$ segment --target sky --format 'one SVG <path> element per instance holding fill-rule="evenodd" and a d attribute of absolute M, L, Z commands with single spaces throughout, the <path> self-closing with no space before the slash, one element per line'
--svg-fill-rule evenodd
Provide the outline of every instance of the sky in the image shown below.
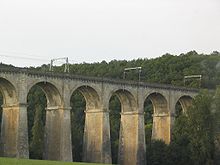
<path fill-rule="evenodd" d="M 195 49 L 198 53 L 204 53 L 208 54 L 214 51 L 220 51 L 220 0 L 0 0 L 0 62 L 11 64 L 18 66 L 36 66 L 50 63 L 50 60 L 68 56 L 70 63 L 80 63 L 85 62 L 89 63 L 115 60 L 130 60 L 140 58 L 155 58 L 167 53 L 179 55 Z M 62 61 L 57 61 L 57 65 L 62 64 Z"/>

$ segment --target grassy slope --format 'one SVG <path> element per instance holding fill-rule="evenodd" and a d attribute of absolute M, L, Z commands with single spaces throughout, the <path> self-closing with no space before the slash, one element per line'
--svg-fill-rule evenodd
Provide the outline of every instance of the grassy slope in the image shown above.
<path fill-rule="evenodd" d="M 66 162 L 50 161 L 39 160 L 35 160 L 21 159 L 4 158 L 0 158 L 0 165 L 100 165 L 102 164 L 88 163 L 82 163 Z"/>

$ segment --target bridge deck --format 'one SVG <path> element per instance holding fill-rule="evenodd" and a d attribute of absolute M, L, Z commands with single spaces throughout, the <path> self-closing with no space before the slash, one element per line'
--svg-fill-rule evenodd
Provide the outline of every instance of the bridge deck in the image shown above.
<path fill-rule="evenodd" d="M 140 81 L 133 81 L 114 79 L 102 77 L 97 77 L 87 76 L 77 75 L 69 73 L 62 73 L 52 72 L 46 71 L 48 72 L 36 71 L 30 69 L 14 67 L 9 69 L 10 68 L 4 68 L 0 67 L 0 72 L 5 73 L 9 73 L 26 74 L 31 76 L 48 77 L 55 78 L 68 79 L 77 80 L 81 80 L 85 81 L 102 83 L 102 82 L 114 84 L 127 85 L 139 87 L 150 88 L 155 88 L 180 91 L 185 91 L 198 93 L 199 91 L 199 89 L 194 88 L 190 88 L 177 86 L 165 84 L 153 83 L 148 83 Z"/>

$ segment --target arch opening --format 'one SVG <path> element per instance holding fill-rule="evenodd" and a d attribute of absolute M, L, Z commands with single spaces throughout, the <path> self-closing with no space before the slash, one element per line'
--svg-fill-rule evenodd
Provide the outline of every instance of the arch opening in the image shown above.
<path fill-rule="evenodd" d="M 165 97 L 162 94 L 154 92 L 154 93 L 149 94 L 145 100 L 144 105 L 144 110 L 145 130 L 145 135 L 146 145 L 148 145 L 150 144 L 152 140 L 162 140 L 166 142 L 167 143 L 169 143 L 170 137 L 169 133 L 170 131 L 169 115 L 167 101 Z"/>
<path fill-rule="evenodd" d="M 119 140 L 120 126 L 120 122 L 121 114 L 120 116 L 121 108 L 121 103 L 119 99 L 116 95 L 112 95 L 109 102 L 109 116 L 110 124 L 111 148 L 112 162 L 113 164 L 117 164 L 118 162 L 118 158 Z"/>
<path fill-rule="evenodd" d="M 0 135 L 2 135 L 2 126 L 3 122 L 2 117 L 4 116 L 3 111 L 4 107 L 13 106 L 14 106 L 18 105 L 18 101 L 15 88 L 9 81 L 3 78 L 0 78 Z M 8 114 L 9 113 L 5 112 L 6 116 L 8 116 L 8 118 L 4 121 L 8 122 L 3 125 L 5 128 L 5 124 L 7 125 L 7 123 L 8 123 L 9 128 L 12 127 L 13 127 L 13 125 L 11 121 L 13 121 L 13 115 L 12 113 Z M 8 144 L 8 142 L 9 141 L 12 139 L 13 143 L 14 137 L 13 137 L 11 138 L 7 142 L 7 145 L 10 146 L 10 144 Z M 0 152 L 3 157 L 4 153 L 4 151 L 0 151 Z M 6 138 L 1 136 L 0 140 L 4 140 L 1 138 Z M 12 133 L 14 130 L 11 129 Z M 10 151 L 6 151 L 6 152 L 10 152 L 11 150 Z"/>
<path fill-rule="evenodd" d="M 159 93 L 150 93 L 152 94 L 148 95 L 147 99 L 148 99 L 152 102 L 153 108 L 153 113 L 156 114 L 168 113 L 167 102 L 167 101 L 163 95 Z"/>
<path fill-rule="evenodd" d="M 12 157 L 18 156 L 17 155 L 19 151 L 20 150 L 16 148 L 17 146 L 17 136 L 20 132 L 19 133 L 17 127 L 16 127 L 19 123 L 19 119 L 20 115 L 18 110 L 20 105 L 18 101 L 18 97 L 17 95 L 15 86 L 9 81 L 7 79 L 1 78 L 0 77 L 0 79 L 1 107 L 1 134 L 0 138 L 1 144 L 0 148 L 1 156 Z M 28 156 L 24 154 L 24 157 Z M 23 134 L 25 131 L 24 132 L 21 131 Z"/>
<path fill-rule="evenodd" d="M 39 86 L 44 93 L 46 97 L 47 101 L 47 107 L 62 106 L 63 104 L 60 93 L 59 92 L 57 88 L 52 84 L 48 82 L 39 82 L 33 86 Z"/>
<path fill-rule="evenodd" d="M 29 151 L 29 157 L 32 159 L 43 159 L 44 141 L 44 131 L 46 119 L 46 110 L 45 110 L 47 106 L 47 99 L 45 94 L 41 87 L 37 85 L 34 85 L 29 91 L 27 97 L 27 101 L 28 105 L 27 109 L 28 125 L 28 131 Z"/>
<path fill-rule="evenodd" d="M 85 115 L 84 111 L 86 110 L 86 101 L 84 97 L 80 92 L 81 91 L 77 90 L 75 91 L 74 91 L 71 97 L 70 103 L 71 109 L 71 122 L 72 146 L 72 153 L 73 161 L 80 162 L 82 162 L 83 156 L 83 140 L 85 121 Z"/>
<path fill-rule="evenodd" d="M 29 157 L 32 159 L 44 159 L 45 149 L 45 135 L 46 115 L 46 109 L 52 107 L 57 107 L 62 106 L 61 96 L 60 95 L 56 87 L 52 84 L 48 82 L 38 82 L 32 86 L 28 92 L 27 99 L 28 108 L 27 106 L 28 125 L 28 129 L 29 151 Z"/>
<path fill-rule="evenodd" d="M 80 86 L 72 93 L 70 101 L 71 111 L 71 125 L 72 143 L 72 147 L 73 161 L 75 161 L 82 162 L 84 158 L 83 155 L 84 139 L 85 141 L 84 135 L 85 137 L 85 112 L 87 112 L 100 109 L 100 99 L 98 94 L 96 90 L 89 86 Z"/>
<path fill-rule="evenodd" d="M 151 143 L 152 132 L 153 122 L 153 106 L 152 101 L 148 98 L 147 98 L 144 103 L 144 118 L 145 134 L 145 139 L 146 145 L 147 145 Z"/>
<path fill-rule="evenodd" d="M 121 110 L 122 114 L 124 112 L 132 112 L 136 111 L 136 102 L 134 97 L 130 92 L 126 90 L 121 89 L 116 91 L 112 94 L 113 97 L 113 95 L 117 96 L 121 104 Z"/>
<path fill-rule="evenodd" d="M 124 135 L 124 131 L 122 131 L 121 118 L 121 114 L 129 112 L 133 112 L 136 111 L 136 106 L 134 97 L 129 91 L 121 89 L 119 89 L 112 94 L 109 100 L 109 107 L 108 107 L 110 111 L 109 113 L 110 125 L 110 130 L 111 148 L 112 162 L 113 164 L 117 164 L 121 161 L 119 157 L 121 155 L 119 155 L 121 151 L 119 151 L 124 149 L 122 148 L 124 147 L 120 146 L 125 144 L 120 144 L 123 139 L 121 139 Z"/>
<path fill-rule="evenodd" d="M 186 113 L 187 109 L 192 105 L 192 102 L 193 98 L 189 96 L 181 96 L 178 100 L 175 106 L 175 117 L 177 118 L 183 114 Z"/>
<path fill-rule="evenodd" d="M 0 91 L 2 95 L 3 100 L 3 104 L 6 105 L 14 105 L 18 103 L 18 101 L 15 88 L 9 81 L 3 78 L 0 78 Z"/>
<path fill-rule="evenodd" d="M 86 102 L 86 111 L 99 109 L 100 107 L 100 99 L 98 94 L 96 90 L 89 86 L 80 86 L 82 87 L 78 87 L 73 93 L 76 91 L 79 91 L 84 98 Z"/>

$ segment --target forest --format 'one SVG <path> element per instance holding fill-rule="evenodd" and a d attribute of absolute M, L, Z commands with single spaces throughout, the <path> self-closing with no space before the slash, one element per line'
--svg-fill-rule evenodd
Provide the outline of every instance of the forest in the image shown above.
<path fill-rule="evenodd" d="M 218 164 L 220 157 L 220 138 L 219 134 L 220 130 L 220 77 L 220 53 L 215 51 L 210 54 L 199 54 L 195 51 L 191 51 L 187 53 L 178 55 L 165 54 L 160 57 L 150 59 L 146 58 L 142 59 L 139 58 L 131 61 L 121 60 L 122 61 L 113 60 L 109 62 L 104 61 L 95 63 L 91 63 L 69 64 L 70 74 L 111 78 L 114 79 L 123 79 L 124 69 L 131 67 L 141 67 L 140 81 L 144 82 L 153 83 L 170 84 L 176 86 L 183 86 L 193 88 L 199 88 L 201 93 L 193 100 L 193 104 L 186 113 L 182 112 L 180 104 L 176 104 L 176 117 L 172 134 L 172 142 L 168 145 L 159 140 L 152 140 L 151 138 L 153 107 L 150 100 L 146 98 L 144 107 L 146 147 L 146 157 L 148 165 L 170 165 L 174 164 L 183 165 L 205 165 Z M 28 94 L 28 124 L 29 140 L 30 158 L 35 159 L 43 159 L 44 137 L 44 129 L 46 117 L 45 110 L 47 101 L 44 93 L 41 88 L 35 85 Z M 85 116 L 84 112 L 86 104 L 85 99 L 79 91 L 75 91 L 71 98 L 71 107 L 75 107 L 71 109 L 71 121 L 72 141 L 73 161 L 82 161 L 83 136 Z M 120 122 L 120 114 L 121 108 L 120 101 L 115 94 L 109 101 L 111 145 L 112 157 L 113 163 L 117 165 Z M 136 70 L 126 73 L 125 81 L 138 81 L 139 77 L 139 73 Z M 49 70 L 49 64 L 44 64 L 39 67 L 30 67 L 26 69 L 46 72 Z M 201 79 L 195 78 L 185 80 L 183 76 L 189 76 L 191 75 L 202 75 Z M 55 66 L 53 72 L 63 72 L 65 66 Z M 14 66 L 4 64 L 0 64 L 0 67 L 9 68 Z M 3 105 L 3 99 L 0 91 L 0 104 Z M 0 108 L 0 117 L 2 113 L 2 108 Z"/>

